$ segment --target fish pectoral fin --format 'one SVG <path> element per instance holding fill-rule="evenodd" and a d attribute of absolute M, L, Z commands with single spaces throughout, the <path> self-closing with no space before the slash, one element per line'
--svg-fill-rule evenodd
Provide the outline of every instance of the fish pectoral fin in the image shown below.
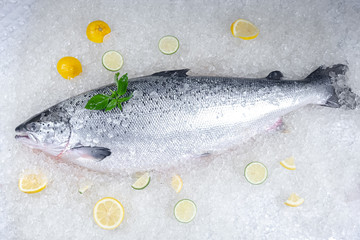
<path fill-rule="evenodd" d="M 270 72 L 266 78 L 268 79 L 275 80 L 282 80 L 280 79 L 284 76 L 283 75 L 280 71 L 274 71 Z"/>
<path fill-rule="evenodd" d="M 97 162 L 102 160 L 108 156 L 112 154 L 111 153 L 110 149 L 102 147 L 96 147 L 98 146 L 93 147 L 89 146 L 84 146 L 80 145 L 70 149 L 69 151 L 73 154 L 79 157 L 84 158 L 91 159 Z"/>
<path fill-rule="evenodd" d="M 155 73 L 150 76 L 156 76 L 173 77 L 184 77 L 188 76 L 187 73 L 190 69 L 179 69 L 181 70 L 164 71 Z"/>

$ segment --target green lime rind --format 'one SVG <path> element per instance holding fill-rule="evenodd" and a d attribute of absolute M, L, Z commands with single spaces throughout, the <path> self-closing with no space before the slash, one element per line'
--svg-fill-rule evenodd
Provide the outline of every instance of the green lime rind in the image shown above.
<path fill-rule="evenodd" d="M 188 223 L 192 221 L 195 217 L 197 213 L 197 207 L 194 201 L 193 201 L 189 199 L 182 199 L 178 201 L 175 205 L 173 210 L 175 218 L 176 218 L 176 220 L 182 223 Z M 176 215 L 176 208 L 178 205 L 179 204 L 184 201 L 189 201 L 193 204 L 195 208 L 195 212 L 192 218 L 188 221 L 181 221 Z"/>
<path fill-rule="evenodd" d="M 110 51 L 107 51 L 103 54 L 102 59 L 102 64 L 104 68 L 110 71 L 115 72 L 119 71 L 123 66 L 124 64 L 124 59 L 122 55 L 117 51 L 113 50 L 108 50 Z M 115 52 L 120 55 L 122 59 L 122 63 L 120 67 L 116 69 L 111 69 L 107 67 L 104 63 L 104 56 L 108 53 L 110 52 Z"/>
<path fill-rule="evenodd" d="M 167 36 L 164 36 L 160 39 L 158 43 L 158 47 L 161 53 L 165 54 L 166 55 L 171 55 L 177 52 L 179 48 L 180 44 L 178 38 L 174 37 L 176 36 L 169 35 L 165 35 Z M 165 37 L 170 37 L 174 38 L 177 42 L 177 47 L 174 51 L 170 52 L 164 52 L 160 47 L 160 43 L 162 39 L 167 38 Z"/>
<path fill-rule="evenodd" d="M 146 188 L 149 184 L 151 180 L 151 179 L 150 175 L 147 182 L 144 186 L 138 187 L 133 186 L 135 185 L 134 183 L 131 187 L 136 190 L 142 190 Z"/>
<path fill-rule="evenodd" d="M 249 165 L 248 163 L 244 170 L 244 176 L 246 180 L 250 183 L 254 185 L 259 185 L 265 182 L 268 176 L 268 170 L 266 166 L 263 163 L 255 161 L 254 162 L 250 162 Z M 264 180 L 258 183 L 254 183 L 249 180 L 246 176 L 246 171 L 249 166 L 255 163 L 256 163 L 257 163 L 262 165 L 266 170 L 266 175 L 264 179 L 262 179 Z"/>

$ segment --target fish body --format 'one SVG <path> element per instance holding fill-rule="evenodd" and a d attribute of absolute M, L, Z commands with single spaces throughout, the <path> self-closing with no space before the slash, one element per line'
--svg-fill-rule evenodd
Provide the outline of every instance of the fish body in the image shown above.
<path fill-rule="evenodd" d="M 68 99 L 31 118 L 16 128 L 18 139 L 31 147 L 40 149 L 52 155 L 94 170 L 105 172 L 135 171 L 166 168 L 180 164 L 184 161 L 217 152 L 221 152 L 248 139 L 269 128 L 282 116 L 305 105 L 314 104 L 336 107 L 346 104 L 339 100 L 339 95 L 330 76 L 344 74 L 347 68 L 341 64 L 328 68 L 319 68 L 303 80 L 296 81 L 282 80 L 283 74 L 277 71 L 272 72 L 265 78 L 258 79 L 194 76 L 187 76 L 188 69 L 156 73 L 152 75 L 133 79 L 128 83 L 128 92 L 133 93 L 133 98 L 123 104 L 123 110 L 116 108 L 108 112 L 84 109 L 86 104 L 90 98 L 97 94 L 109 94 L 109 90 L 116 90 L 115 84 L 110 85 L 90 91 Z M 346 87 L 348 95 L 353 93 Z"/>

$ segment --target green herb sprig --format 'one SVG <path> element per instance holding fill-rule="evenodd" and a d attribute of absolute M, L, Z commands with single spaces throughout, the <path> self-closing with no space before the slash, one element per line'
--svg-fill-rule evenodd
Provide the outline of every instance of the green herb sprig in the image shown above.
<path fill-rule="evenodd" d="M 105 109 L 105 112 L 109 111 L 117 107 L 123 110 L 122 103 L 126 101 L 127 101 L 133 97 L 133 96 L 132 92 L 129 96 L 122 97 L 126 92 L 127 91 L 128 83 L 128 78 L 127 73 L 123 75 L 119 78 L 120 73 L 116 73 L 114 77 L 117 87 L 116 91 L 113 91 L 109 89 L 111 93 L 111 95 L 98 94 L 92 97 L 87 103 L 85 107 L 86 109 L 95 110 L 101 110 Z"/>

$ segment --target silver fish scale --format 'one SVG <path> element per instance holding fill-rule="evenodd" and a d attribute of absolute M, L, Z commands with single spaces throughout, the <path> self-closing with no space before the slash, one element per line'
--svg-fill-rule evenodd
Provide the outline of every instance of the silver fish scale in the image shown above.
<path fill-rule="evenodd" d="M 138 170 L 172 166 L 185 159 L 192 159 L 203 154 L 225 149 L 232 145 L 241 142 L 271 126 L 279 117 L 293 110 L 310 103 L 317 104 L 324 104 L 330 95 L 324 86 L 316 82 L 304 81 L 291 81 L 260 79 L 254 80 L 248 79 L 208 77 L 176 77 L 148 76 L 135 79 L 129 82 L 128 91 L 134 93 L 134 97 L 123 104 L 124 111 L 116 108 L 109 112 L 85 110 L 84 106 L 91 97 L 99 93 L 109 94 L 108 89 L 116 90 L 114 84 L 82 94 L 60 103 L 64 109 L 69 109 L 71 130 L 70 147 L 78 145 L 106 147 L 111 149 L 112 155 L 99 162 L 76 160 L 75 163 L 100 171 L 118 172 L 125 170 Z"/>

